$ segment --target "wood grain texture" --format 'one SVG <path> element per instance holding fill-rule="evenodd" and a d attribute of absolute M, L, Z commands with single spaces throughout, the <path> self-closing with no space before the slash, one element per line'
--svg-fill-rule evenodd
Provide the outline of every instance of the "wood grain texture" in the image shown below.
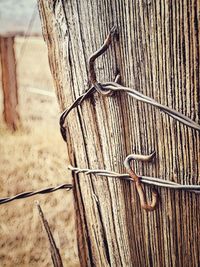
<path fill-rule="evenodd" d="M 38 0 L 44 36 L 49 52 L 49 60 L 61 109 L 68 106 L 82 93 L 88 88 L 88 60 L 91 53 L 98 49 L 112 26 L 117 25 L 119 32 L 119 40 L 114 43 L 106 54 L 97 60 L 96 69 L 100 82 L 114 80 L 115 75 L 119 70 L 122 80 L 122 84 L 134 88 L 148 96 L 183 113 L 199 123 L 199 25 L 199 15 L 200 9 L 198 0 L 170 1 L 144 1 L 138 0 L 134 1 L 84 0 L 86 1 Z M 74 177 L 74 201 L 76 210 L 77 234 L 81 266 L 198 266 L 200 262 L 200 197 L 195 194 L 164 189 L 159 189 L 160 201 L 158 209 L 150 214 L 141 210 L 138 196 L 133 186 L 128 182 L 91 176 L 80 175 Z M 159 177 L 177 182 L 198 184 L 200 180 L 199 172 L 200 160 L 200 142 L 199 133 L 184 126 L 154 108 L 139 102 L 120 92 L 110 97 L 102 97 L 97 93 L 70 114 L 67 120 L 68 141 L 67 145 L 71 163 L 79 167 L 98 168 L 124 172 L 123 163 L 126 156 L 131 153 L 148 154 L 156 149 L 156 159 L 150 163 L 137 163 L 137 173 Z M 146 186 L 147 195 L 151 197 L 151 190 Z"/>

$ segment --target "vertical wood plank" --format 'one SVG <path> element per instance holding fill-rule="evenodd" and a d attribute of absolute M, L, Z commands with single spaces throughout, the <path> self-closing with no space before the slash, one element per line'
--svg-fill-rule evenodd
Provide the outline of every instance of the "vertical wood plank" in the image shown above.
<path fill-rule="evenodd" d="M 50 64 L 61 109 L 70 105 L 88 86 L 88 58 L 103 42 L 112 25 L 117 25 L 119 32 L 119 44 L 113 44 L 107 53 L 97 60 L 96 69 L 99 81 L 113 81 L 117 68 L 120 72 L 123 85 L 132 87 L 150 97 L 181 112 L 199 123 L 199 30 L 200 26 L 199 15 L 200 9 L 198 0 L 187 0 L 176 2 L 170 0 L 148 1 L 112 1 L 106 0 L 66 1 L 38 0 L 44 37 L 48 47 Z M 77 223 L 77 234 L 81 266 L 198 266 L 200 262 L 200 215 L 199 211 L 200 197 L 188 192 L 159 189 L 160 201 L 158 208 L 155 212 L 147 213 L 141 209 L 137 193 L 129 182 L 80 174 L 73 177 L 75 186 L 74 192 Z M 95 169 L 102 168 L 119 172 L 125 172 L 123 165 L 124 158 L 131 153 L 148 154 L 156 149 L 156 159 L 149 163 L 137 163 L 137 173 L 159 177 L 184 184 L 185 183 L 198 184 L 200 180 L 200 142 L 199 133 L 184 126 L 156 109 L 122 94 L 118 93 L 108 98 L 95 94 L 70 114 L 67 120 L 68 141 L 71 163 L 79 167 Z M 146 192 L 149 197 L 152 190 L 146 186 Z"/>

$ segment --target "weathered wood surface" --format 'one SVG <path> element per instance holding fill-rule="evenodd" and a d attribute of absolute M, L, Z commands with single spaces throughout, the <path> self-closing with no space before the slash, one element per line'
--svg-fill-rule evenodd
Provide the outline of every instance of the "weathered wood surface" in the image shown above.
<path fill-rule="evenodd" d="M 199 44 L 200 40 L 199 29 L 200 25 L 199 18 L 200 9 L 198 0 L 180 1 L 110 1 L 106 0 L 68 1 L 39 0 L 39 5 L 44 37 L 48 47 L 50 64 L 55 83 L 58 99 L 62 109 L 70 105 L 88 86 L 88 57 L 98 49 L 112 26 L 117 25 L 119 32 L 119 42 L 112 46 L 104 57 L 99 58 L 96 67 L 100 81 L 110 81 L 114 79 L 116 71 L 121 72 L 122 84 L 132 87 L 164 104 L 174 108 L 198 122 L 199 118 Z M 75 189 L 74 194 L 77 224 L 77 236 L 81 266 L 200 266 L 200 197 L 195 194 L 164 189 L 159 189 L 160 201 L 157 211 L 150 213 L 141 210 L 137 193 L 129 182 L 97 177 L 88 177 L 82 174 L 74 178 Z M 156 149 L 156 159 L 151 163 L 137 163 L 137 172 L 144 175 L 160 177 L 181 183 L 199 184 L 200 180 L 199 172 L 200 160 L 200 140 L 197 132 L 182 125 L 154 108 L 138 102 L 123 94 L 118 94 L 105 98 L 97 93 L 70 114 L 67 120 L 68 136 L 68 147 L 71 163 L 79 167 L 100 168 L 124 173 L 123 162 L 127 154 L 134 153 L 148 154 Z M 147 194 L 150 195 L 150 189 L 146 188 Z"/>
<path fill-rule="evenodd" d="M 4 112 L 3 110 L 4 119 L 8 127 L 12 130 L 16 130 L 19 125 L 18 101 L 18 88 L 17 84 L 16 63 L 14 47 L 14 37 L 0 37 L 0 56 L 1 60 L 2 78 L 2 85 L 4 100 Z"/>

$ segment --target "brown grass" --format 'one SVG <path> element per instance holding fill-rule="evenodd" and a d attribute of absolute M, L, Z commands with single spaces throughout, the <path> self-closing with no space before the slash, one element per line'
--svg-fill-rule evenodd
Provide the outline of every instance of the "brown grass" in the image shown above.
<path fill-rule="evenodd" d="M 6 128 L 2 121 L 2 106 L 1 104 L 0 151 L 0 195 L 1 197 L 14 195 L 24 191 L 34 190 L 71 181 L 70 173 L 67 170 L 67 157 L 65 144 L 61 138 L 58 125 L 59 109 L 55 98 L 33 94 L 26 89 L 30 86 L 53 91 L 53 87 L 48 65 L 47 54 L 46 48 L 42 39 L 35 38 L 31 38 L 26 45 L 24 55 L 18 62 L 19 97 L 20 101 L 19 108 L 21 118 L 22 126 L 20 130 L 14 134 L 10 133 Z M 52 266 L 47 237 L 42 227 L 37 209 L 34 201 L 38 199 L 52 230 L 56 243 L 60 250 L 64 265 L 68 267 L 75 266 L 79 266 L 77 256 L 72 192 L 60 191 L 46 195 L 30 197 L 29 199 L 19 200 L 0 206 L 0 237 L 0 266 Z M 23 39 L 16 39 L 16 51 L 18 57 Z"/>

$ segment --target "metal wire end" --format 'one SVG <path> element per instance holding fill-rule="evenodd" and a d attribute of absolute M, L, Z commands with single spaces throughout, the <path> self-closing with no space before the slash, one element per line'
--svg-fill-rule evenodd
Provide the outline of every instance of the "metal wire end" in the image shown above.
<path fill-rule="evenodd" d="M 113 26 L 110 31 L 105 40 L 103 45 L 95 52 L 90 56 L 89 61 L 89 80 L 94 86 L 97 91 L 101 94 L 105 96 L 107 96 L 111 94 L 112 92 L 112 90 L 105 90 L 102 86 L 97 80 L 95 69 L 94 64 L 95 66 L 95 60 L 105 52 L 109 47 L 112 41 L 112 37 L 116 35 L 117 33 L 117 27 L 115 26 Z"/>
<path fill-rule="evenodd" d="M 137 160 L 148 161 L 152 159 L 155 155 L 155 151 L 149 155 L 144 155 L 132 154 L 127 156 L 124 162 L 124 165 L 128 173 L 134 181 L 136 186 L 137 191 L 140 199 L 141 206 L 144 210 L 148 211 L 152 211 L 156 209 L 158 197 L 158 194 L 156 190 L 153 190 L 152 193 L 152 201 L 151 203 L 147 203 L 147 202 L 143 187 L 142 187 L 140 178 L 131 167 L 129 163 L 133 160 Z"/>

